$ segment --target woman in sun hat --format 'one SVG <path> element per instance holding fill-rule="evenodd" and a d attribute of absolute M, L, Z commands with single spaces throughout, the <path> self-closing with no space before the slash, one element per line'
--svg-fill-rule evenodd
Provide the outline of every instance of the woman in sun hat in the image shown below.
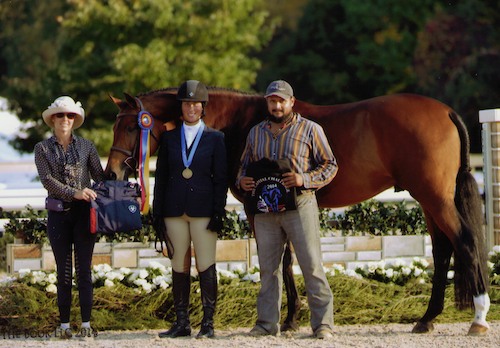
<path fill-rule="evenodd" d="M 91 200 L 96 198 L 96 194 L 91 188 L 91 179 L 98 181 L 104 180 L 104 174 L 96 148 L 92 142 L 73 134 L 73 130 L 79 128 L 85 120 L 85 113 L 80 102 L 75 102 L 70 96 L 60 96 L 42 113 L 43 120 L 53 131 L 53 136 L 34 145 L 35 161 L 41 182 L 48 193 L 46 204 L 48 211 L 47 231 L 57 266 L 57 300 L 61 324 L 57 331 L 62 338 L 71 338 L 70 317 L 73 263 L 72 250 L 74 246 L 74 257 L 82 321 L 80 335 L 91 334 L 90 321 L 93 298 L 93 287 L 91 275 L 91 264 L 96 235 L 90 233 L 89 216 Z"/>

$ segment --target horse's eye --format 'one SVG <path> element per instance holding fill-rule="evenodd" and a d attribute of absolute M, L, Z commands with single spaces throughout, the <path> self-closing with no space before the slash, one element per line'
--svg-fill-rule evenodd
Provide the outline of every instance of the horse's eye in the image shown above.
<path fill-rule="evenodd" d="M 137 128 L 138 127 L 130 125 L 126 127 L 127 132 L 131 132 L 130 133 L 135 131 Z"/>

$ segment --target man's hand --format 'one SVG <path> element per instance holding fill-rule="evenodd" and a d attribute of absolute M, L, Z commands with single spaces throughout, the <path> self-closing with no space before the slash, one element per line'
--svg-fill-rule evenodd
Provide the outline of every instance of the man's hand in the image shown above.
<path fill-rule="evenodd" d="M 250 191 L 254 189 L 255 187 L 255 182 L 253 178 L 251 177 L 243 176 L 241 179 L 239 184 L 241 189 L 244 191 Z"/>
<path fill-rule="evenodd" d="M 284 184 L 287 189 L 294 187 L 299 187 L 303 186 L 303 178 L 300 174 L 293 172 L 287 172 L 282 175 L 283 181 Z"/>

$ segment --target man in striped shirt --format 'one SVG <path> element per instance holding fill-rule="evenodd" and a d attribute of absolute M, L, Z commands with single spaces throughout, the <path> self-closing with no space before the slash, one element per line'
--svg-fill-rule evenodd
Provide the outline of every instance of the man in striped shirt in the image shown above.
<path fill-rule="evenodd" d="M 303 118 L 300 114 L 293 112 L 294 98 L 292 88 L 285 80 L 273 81 L 268 87 L 265 96 L 270 114 L 266 120 L 253 127 L 249 132 L 241 160 L 237 183 L 243 191 L 250 192 L 256 188 L 256 179 L 246 175 L 248 165 L 265 158 L 276 161 L 289 158 L 292 170 L 282 174 L 282 182 L 286 188 L 296 189 L 297 194 L 296 203 L 297 209 L 280 212 L 272 212 L 255 215 L 254 225 L 261 276 L 261 287 L 257 301 L 258 320 L 255 326 L 249 333 L 254 336 L 278 335 L 282 292 L 282 257 L 287 239 L 291 241 L 304 278 L 308 301 L 311 313 L 311 326 L 315 337 L 322 339 L 332 337 L 333 321 L 333 297 L 323 269 L 320 245 L 318 208 L 315 191 L 331 182 L 338 169 L 336 160 L 321 126 L 314 122 Z"/>

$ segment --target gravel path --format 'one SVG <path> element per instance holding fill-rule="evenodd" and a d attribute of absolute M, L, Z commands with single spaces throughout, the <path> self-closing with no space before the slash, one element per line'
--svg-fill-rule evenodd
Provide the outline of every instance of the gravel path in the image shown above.
<path fill-rule="evenodd" d="M 446 324 L 436 324 L 434 333 L 423 335 L 411 334 L 412 325 L 406 324 L 335 326 L 333 338 L 326 340 L 318 340 L 311 337 L 311 330 L 307 327 L 302 327 L 300 331 L 288 336 L 252 338 L 248 336 L 249 328 L 241 328 L 229 330 L 221 330 L 216 327 L 216 338 L 212 339 L 199 340 L 195 339 L 196 328 L 191 338 L 161 339 L 156 336 L 160 330 L 126 331 L 111 331 L 99 332 L 95 338 L 85 340 L 74 338 L 68 341 L 52 338 L 27 338 L 22 335 L 17 338 L 8 337 L 4 334 L 0 338 L 0 347 L 14 347 L 18 348 L 39 347 L 102 347 L 109 348 L 113 347 L 122 348 L 186 347 L 203 348 L 218 347 L 222 348 L 269 347 L 275 348 L 282 347 L 305 347 L 309 348 L 330 347 L 340 348 L 347 347 L 393 348 L 410 347 L 452 347 L 477 348 L 500 347 L 500 322 L 491 322 L 491 329 L 487 335 L 479 337 L 471 337 L 466 335 L 470 323 Z"/>

